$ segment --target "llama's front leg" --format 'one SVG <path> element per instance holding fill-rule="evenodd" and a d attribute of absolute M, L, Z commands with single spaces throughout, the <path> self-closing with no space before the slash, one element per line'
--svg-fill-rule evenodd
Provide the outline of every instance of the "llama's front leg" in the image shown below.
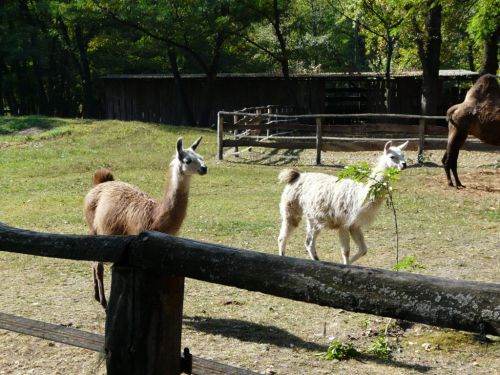
<path fill-rule="evenodd" d="M 350 228 L 350 233 L 353 240 L 356 244 L 358 248 L 358 252 L 350 258 L 350 262 L 351 264 L 361 257 L 365 255 L 367 252 L 367 247 L 364 240 L 364 236 L 360 228 Z"/>
<path fill-rule="evenodd" d="M 350 264 L 349 256 L 350 254 L 350 237 L 349 232 L 347 229 L 343 228 L 339 228 L 338 233 L 341 246 L 341 251 L 344 263 L 346 265 Z"/>
<path fill-rule="evenodd" d="M 306 237 L 305 246 L 312 260 L 319 260 L 316 250 L 316 240 L 320 230 L 315 224 L 309 221 L 307 221 L 307 232 Z"/>

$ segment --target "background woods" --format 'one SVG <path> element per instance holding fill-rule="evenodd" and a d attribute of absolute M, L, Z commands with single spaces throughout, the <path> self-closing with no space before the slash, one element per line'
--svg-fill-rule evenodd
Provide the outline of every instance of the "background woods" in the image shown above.
<path fill-rule="evenodd" d="M 102 117 L 104 110 L 101 76 L 127 73 L 168 74 L 174 77 L 177 96 L 176 112 L 181 114 L 181 123 L 207 125 L 214 90 L 219 73 L 268 73 L 282 75 L 286 82 L 292 73 L 382 71 L 388 80 L 393 74 L 409 70 L 423 70 L 422 113 L 435 114 L 435 97 L 438 91 L 437 76 L 439 69 L 465 69 L 496 74 L 498 67 L 498 47 L 500 0 L 437 1 L 433 0 L 314 0 L 220 0 L 118 1 L 78 0 L 74 1 L 42 0 L 0 0 L 0 114 L 9 113 L 13 115 L 37 114 L 64 116 Z M 204 99 L 196 117 L 182 78 L 184 74 L 202 74 L 206 79 L 202 95 Z"/>

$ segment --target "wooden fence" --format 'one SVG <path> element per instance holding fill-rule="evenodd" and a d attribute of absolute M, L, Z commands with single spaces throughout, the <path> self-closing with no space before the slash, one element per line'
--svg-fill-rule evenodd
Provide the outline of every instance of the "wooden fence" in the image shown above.
<path fill-rule="evenodd" d="M 450 280 L 428 276 L 299 259 L 237 249 L 175 237 L 156 232 L 146 232 L 136 236 L 95 236 L 48 234 L 23 230 L 0 223 L 0 250 L 32 255 L 76 260 L 112 262 L 112 285 L 106 321 L 104 339 L 97 335 L 0 313 L 0 327 L 45 338 L 104 352 L 108 374 L 115 375 L 163 374 L 168 375 L 184 372 L 198 374 L 251 374 L 251 372 L 195 358 L 191 362 L 189 352 L 182 356 L 180 350 L 185 277 L 249 290 L 320 305 L 486 334 L 500 335 L 500 284 Z"/>
<path fill-rule="evenodd" d="M 316 164 L 321 164 L 321 151 L 363 151 L 382 150 L 384 143 L 391 139 L 410 140 L 409 149 L 418 149 L 420 155 L 424 150 L 441 149 L 446 149 L 448 129 L 444 126 L 446 118 L 442 116 L 432 116 L 393 114 L 365 113 L 361 114 L 321 114 L 299 115 L 277 114 L 270 109 L 266 111 L 264 106 L 252 113 L 246 112 L 218 112 L 217 130 L 218 138 L 218 157 L 221 161 L 224 156 L 224 147 L 234 147 L 236 152 L 241 147 L 265 147 L 279 149 L 316 149 Z M 473 151 L 487 151 L 496 150 L 495 146 L 486 145 L 476 140 L 468 140 L 462 149 Z M 441 121 L 441 126 L 434 124 Z"/>

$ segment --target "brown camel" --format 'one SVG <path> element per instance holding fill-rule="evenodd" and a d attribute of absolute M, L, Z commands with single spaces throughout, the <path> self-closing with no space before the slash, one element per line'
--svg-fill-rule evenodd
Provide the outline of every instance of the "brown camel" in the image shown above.
<path fill-rule="evenodd" d="M 194 152 L 201 141 L 201 136 L 187 149 L 183 149 L 182 138 L 178 138 L 176 157 L 172 160 L 166 182 L 163 200 L 157 201 L 133 185 L 123 182 L 115 181 L 110 171 L 106 169 L 100 169 L 95 172 L 94 179 L 94 188 L 89 191 L 84 202 L 84 212 L 88 225 L 90 233 L 96 235 L 136 235 L 143 231 L 153 230 L 175 235 L 180 228 L 186 215 L 191 176 L 198 174 L 203 175 L 207 173 L 207 167 L 202 156 Z M 95 294 L 95 298 L 105 309 L 107 305 L 103 283 L 104 265 L 100 262 L 94 262 L 93 271 Z"/>
<path fill-rule="evenodd" d="M 479 78 L 467 93 L 464 101 L 449 108 L 447 112 L 448 126 L 449 130 L 447 148 L 442 160 L 445 170 L 449 186 L 454 186 L 449 171 L 453 172 L 457 188 L 464 187 L 459 180 L 457 172 L 457 163 L 459 152 L 469 134 L 473 135 L 482 141 L 488 144 L 500 146 L 500 87 L 496 77 L 490 74 L 486 74 Z"/>

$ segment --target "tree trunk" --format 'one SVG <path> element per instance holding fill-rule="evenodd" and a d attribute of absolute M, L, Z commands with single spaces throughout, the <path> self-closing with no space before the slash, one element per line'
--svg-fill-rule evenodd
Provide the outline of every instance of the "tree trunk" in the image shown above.
<path fill-rule="evenodd" d="M 423 71 L 422 96 L 421 102 L 423 115 L 435 115 L 438 107 L 439 93 L 439 73 L 440 61 L 441 39 L 441 30 L 442 6 L 433 0 L 427 0 L 429 12 L 425 25 L 425 31 L 426 35 L 423 54 L 420 54 Z"/>
<path fill-rule="evenodd" d="M 483 58 L 482 65 L 479 72 L 480 75 L 489 74 L 496 75 L 498 70 L 499 65 L 498 58 L 498 44 L 500 33 L 500 25 L 498 25 L 496 29 L 488 39 L 484 43 L 484 54 Z"/>
<path fill-rule="evenodd" d="M 82 117 L 89 118 L 95 118 L 99 117 L 99 110 L 95 96 L 92 78 L 91 76 L 90 65 L 88 57 L 88 46 L 89 38 L 84 36 L 83 32 L 80 26 L 76 24 L 75 29 L 75 39 L 79 53 L 79 62 L 77 58 L 74 60 L 78 61 L 81 78 L 83 93 L 83 104 Z"/>
<path fill-rule="evenodd" d="M 196 123 L 186 95 L 181 77 L 179 71 L 177 61 L 177 55 L 175 51 L 171 48 L 169 48 L 167 53 L 172 73 L 174 77 L 174 82 L 176 91 L 176 95 L 179 100 L 176 100 L 177 106 L 177 110 L 181 115 L 181 124 L 183 125 L 194 126 Z"/>

